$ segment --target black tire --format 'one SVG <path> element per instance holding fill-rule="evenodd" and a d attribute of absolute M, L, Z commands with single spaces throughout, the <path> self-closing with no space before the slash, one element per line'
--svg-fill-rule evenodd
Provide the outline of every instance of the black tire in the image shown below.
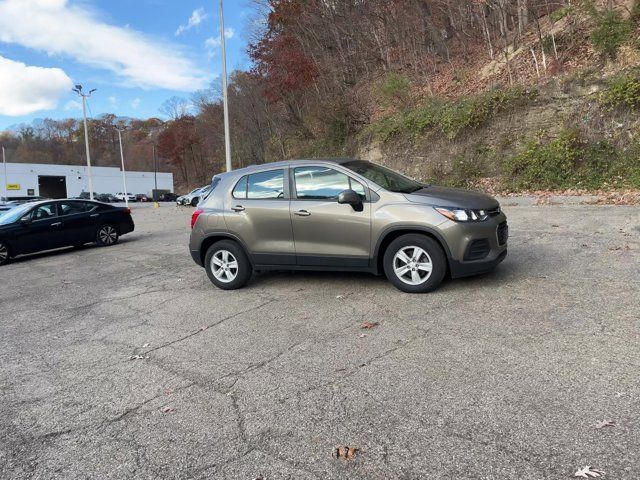
<path fill-rule="evenodd" d="M 252 270 L 251 264 L 245 252 L 236 242 L 229 240 L 222 240 L 212 245 L 208 250 L 205 257 L 205 268 L 210 281 L 217 287 L 224 290 L 234 290 L 239 289 L 245 286 L 251 278 Z M 225 251 L 235 258 L 237 268 L 230 267 L 228 271 L 231 276 L 235 273 L 235 277 L 228 281 L 218 278 L 214 272 L 212 262 L 217 253 L 222 257 Z M 223 275 L 223 278 L 228 278 L 225 273 L 219 271 L 219 275 Z M 230 256 L 228 264 L 234 264 Z"/>
<path fill-rule="evenodd" d="M 200 198 L 198 197 L 194 197 L 191 202 L 191 206 L 196 207 L 198 204 L 200 200 Z"/>
<path fill-rule="evenodd" d="M 5 242 L 0 240 L 0 266 L 7 264 L 10 261 L 11 257 L 11 251 L 9 245 Z"/>
<path fill-rule="evenodd" d="M 447 264 L 445 255 L 440 245 L 433 239 L 424 235 L 416 234 L 408 234 L 395 239 L 385 250 L 383 261 L 384 271 L 389 281 L 400 290 L 407 293 L 426 293 L 435 290 L 441 283 L 447 271 Z M 407 270 L 402 279 L 396 272 L 395 267 L 405 267 L 401 259 L 396 260 L 396 255 L 400 252 L 416 252 L 411 247 L 416 247 L 421 250 L 427 255 L 423 255 L 415 262 L 406 264 Z M 407 282 L 413 281 L 416 273 L 419 277 L 419 283 L 413 285 Z M 424 270 L 430 265 L 431 269 L 430 273 Z"/>
<path fill-rule="evenodd" d="M 99 227 L 96 232 L 96 242 L 98 246 L 103 247 L 113 246 L 117 243 L 119 239 L 119 235 L 117 229 L 114 225 L 108 224 L 104 224 Z"/>

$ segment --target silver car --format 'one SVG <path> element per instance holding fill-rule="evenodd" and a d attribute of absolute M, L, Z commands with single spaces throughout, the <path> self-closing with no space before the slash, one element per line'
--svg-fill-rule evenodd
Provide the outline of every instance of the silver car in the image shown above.
<path fill-rule="evenodd" d="M 247 284 L 253 270 L 318 270 L 361 271 L 384 275 L 400 290 L 412 293 L 430 292 L 438 286 L 446 275 L 456 278 L 488 272 L 504 260 L 507 253 L 508 230 L 506 217 L 495 199 L 482 193 L 422 184 L 387 168 L 365 161 L 349 159 L 291 161 L 253 166 L 214 177 L 210 194 L 193 213 L 190 249 L 194 261 L 205 268 L 212 283 L 223 289 L 237 289 Z"/>

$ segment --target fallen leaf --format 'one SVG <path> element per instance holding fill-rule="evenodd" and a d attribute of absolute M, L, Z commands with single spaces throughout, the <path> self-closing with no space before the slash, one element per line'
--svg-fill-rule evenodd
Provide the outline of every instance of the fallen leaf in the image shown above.
<path fill-rule="evenodd" d="M 338 295 L 334 298 L 338 299 L 342 299 L 343 297 L 343 295 Z"/>
<path fill-rule="evenodd" d="M 204 331 L 208 329 L 210 327 L 206 326 L 201 326 L 200 329 L 200 331 Z"/>
<path fill-rule="evenodd" d="M 142 348 L 146 348 L 150 347 L 151 344 L 149 343 L 145 343 L 142 347 Z"/>
<path fill-rule="evenodd" d="M 587 466 L 583 468 L 578 470 L 574 475 L 574 477 L 591 478 L 603 476 L 605 472 L 601 471 L 602 470 L 593 469 L 589 466 Z"/>
<path fill-rule="evenodd" d="M 363 334 L 359 335 L 359 337 L 360 339 L 365 338 L 369 336 L 368 334 Z"/>
<path fill-rule="evenodd" d="M 162 407 L 161 412 L 164 414 L 174 413 L 176 411 L 174 408 L 167 406 L 163 408 Z"/>
<path fill-rule="evenodd" d="M 554 228 L 558 228 L 561 226 L 557 224 L 555 224 L 550 225 Z"/>
<path fill-rule="evenodd" d="M 604 420 L 599 422 L 598 422 L 595 428 L 600 429 L 608 427 L 615 427 L 615 425 L 616 425 L 614 421 Z"/>
<path fill-rule="evenodd" d="M 363 322 L 361 326 L 362 329 L 372 329 L 378 326 L 379 326 L 379 322 Z"/>
<path fill-rule="evenodd" d="M 359 449 L 351 447 L 345 446 L 339 446 L 334 450 L 334 454 L 336 458 L 344 458 L 345 460 L 349 460 L 353 458 L 359 450 Z"/>
<path fill-rule="evenodd" d="M 164 394 L 167 395 L 171 395 L 173 392 L 173 390 L 171 389 L 165 389 Z"/>
<path fill-rule="evenodd" d="M 130 357 L 129 360 L 142 360 L 147 359 L 150 357 L 148 356 L 138 355 L 134 355 Z"/>

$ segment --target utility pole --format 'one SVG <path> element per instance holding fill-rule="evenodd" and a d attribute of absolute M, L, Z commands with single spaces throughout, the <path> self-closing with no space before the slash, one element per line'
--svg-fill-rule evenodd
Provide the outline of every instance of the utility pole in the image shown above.
<path fill-rule="evenodd" d="M 222 56 L 222 73 L 224 108 L 225 145 L 226 167 L 227 172 L 232 171 L 231 156 L 231 146 L 230 133 L 229 118 L 228 95 L 227 67 L 226 60 L 226 48 L 224 23 L 223 0 L 219 0 L 220 33 Z"/>
<path fill-rule="evenodd" d="M 125 204 L 127 208 L 129 207 L 128 200 L 128 193 L 126 181 L 126 175 L 124 157 L 123 151 L 122 136 L 122 132 L 127 129 L 125 127 L 119 128 L 115 127 L 118 133 L 120 150 L 121 158 L 121 163 L 123 182 L 124 190 Z"/>
<path fill-rule="evenodd" d="M 94 199 L 93 190 L 93 186 L 91 168 L 90 150 L 89 145 L 88 130 L 87 119 L 86 104 L 87 98 L 91 97 L 92 93 L 94 93 L 97 89 L 92 89 L 88 94 L 84 94 L 82 85 L 76 85 L 72 90 L 82 97 L 83 109 L 84 126 L 85 140 L 87 163 L 88 184 L 90 199 L 92 200 Z"/>
<path fill-rule="evenodd" d="M 7 170 L 6 155 L 5 148 L 3 145 L 2 149 L 2 153 L 4 168 L 4 201 L 7 202 L 8 200 L 8 181 Z"/>
<path fill-rule="evenodd" d="M 159 207 L 159 204 L 157 198 L 158 185 L 157 180 L 157 162 L 156 147 L 154 143 L 153 147 L 153 151 L 154 171 L 154 178 L 155 188 L 153 194 L 154 206 L 155 208 Z"/>

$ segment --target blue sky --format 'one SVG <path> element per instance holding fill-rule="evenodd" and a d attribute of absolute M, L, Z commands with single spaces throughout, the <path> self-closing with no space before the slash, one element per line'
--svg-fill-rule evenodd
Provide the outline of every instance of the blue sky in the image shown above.
<path fill-rule="evenodd" d="M 93 116 L 108 112 L 122 116 L 141 117 L 160 116 L 159 109 L 164 100 L 174 95 L 189 98 L 193 92 L 219 79 L 221 68 L 217 1 L 209 0 L 0 0 L 0 129 L 41 118 L 64 118 L 81 116 L 80 100 L 70 89 L 76 82 L 98 90 L 90 100 L 90 109 Z M 246 51 L 249 24 L 254 14 L 250 0 L 225 0 L 225 23 L 229 71 L 250 66 Z"/>

